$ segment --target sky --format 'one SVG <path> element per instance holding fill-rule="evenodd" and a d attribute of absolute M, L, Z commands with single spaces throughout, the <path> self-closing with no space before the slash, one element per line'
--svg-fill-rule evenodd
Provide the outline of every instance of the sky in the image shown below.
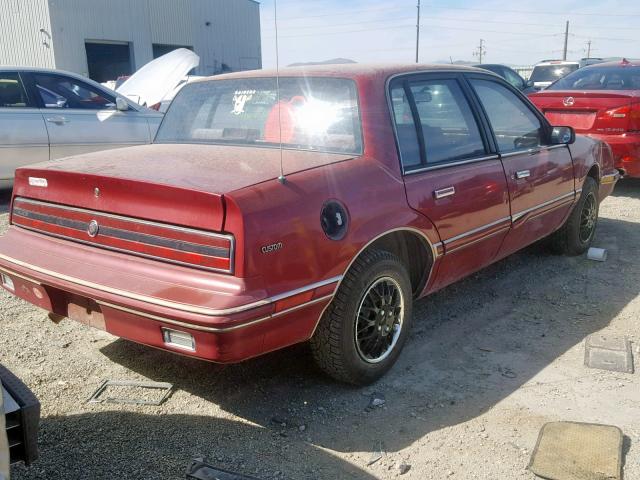
<path fill-rule="evenodd" d="M 530 2 L 491 0 L 421 0 L 421 16 L 419 62 L 424 63 L 459 61 L 478 61 L 477 51 L 480 39 L 484 39 L 485 51 L 482 63 L 503 63 L 515 65 L 532 65 L 544 59 L 562 58 L 565 22 L 569 20 L 568 60 L 577 60 L 587 56 L 587 42 L 591 40 L 591 57 L 617 57 L 640 58 L 640 0 L 537 0 Z M 415 62 L 417 0 L 277 0 L 279 65 L 285 66 L 295 62 L 319 61 L 340 57 L 362 62 Z M 274 20 L 274 0 L 260 1 L 263 67 L 271 68 L 276 66 L 276 40 Z"/>

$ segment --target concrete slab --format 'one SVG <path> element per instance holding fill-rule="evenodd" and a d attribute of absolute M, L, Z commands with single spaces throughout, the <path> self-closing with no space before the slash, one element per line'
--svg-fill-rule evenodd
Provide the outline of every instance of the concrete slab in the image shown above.
<path fill-rule="evenodd" d="M 595 334 L 588 337 L 585 342 L 585 352 L 584 363 L 586 367 L 625 373 L 634 373 L 634 366 L 631 345 L 627 337 L 604 334 Z"/>

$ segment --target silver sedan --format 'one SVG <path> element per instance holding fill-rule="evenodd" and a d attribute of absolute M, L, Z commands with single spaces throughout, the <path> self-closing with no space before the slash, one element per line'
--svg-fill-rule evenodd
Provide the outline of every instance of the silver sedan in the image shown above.
<path fill-rule="evenodd" d="M 48 69 L 0 67 L 0 188 L 12 185 L 15 169 L 27 164 L 94 151 L 150 143 L 154 137 L 163 115 L 141 106 L 87 78 L 72 73 Z"/>

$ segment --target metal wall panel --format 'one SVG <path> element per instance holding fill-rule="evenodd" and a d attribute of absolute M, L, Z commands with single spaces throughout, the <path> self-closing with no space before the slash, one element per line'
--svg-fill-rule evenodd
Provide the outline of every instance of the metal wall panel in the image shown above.
<path fill-rule="evenodd" d="M 135 70 L 153 59 L 152 44 L 191 46 L 201 58 L 201 64 L 196 73 L 202 75 L 220 73 L 223 62 L 233 70 L 261 68 L 260 19 L 259 4 L 252 0 L 138 0 L 134 2 L 124 0 L 48 0 L 54 38 L 56 67 L 87 75 L 88 71 L 84 44 L 86 40 L 130 42 L 133 55 L 132 62 Z"/>
<path fill-rule="evenodd" d="M 47 0 L 0 0 L 0 65 L 27 66 L 54 67 L 54 51 L 51 36 L 51 26 L 49 18 Z"/>

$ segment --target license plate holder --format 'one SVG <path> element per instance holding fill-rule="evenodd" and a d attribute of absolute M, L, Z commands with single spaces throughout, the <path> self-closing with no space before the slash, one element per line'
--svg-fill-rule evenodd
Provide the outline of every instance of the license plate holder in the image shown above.
<path fill-rule="evenodd" d="M 106 330 L 106 325 L 104 315 L 99 304 L 95 301 L 91 299 L 75 296 L 68 302 L 67 309 L 67 315 L 70 319 L 97 329 L 102 330 Z"/>

